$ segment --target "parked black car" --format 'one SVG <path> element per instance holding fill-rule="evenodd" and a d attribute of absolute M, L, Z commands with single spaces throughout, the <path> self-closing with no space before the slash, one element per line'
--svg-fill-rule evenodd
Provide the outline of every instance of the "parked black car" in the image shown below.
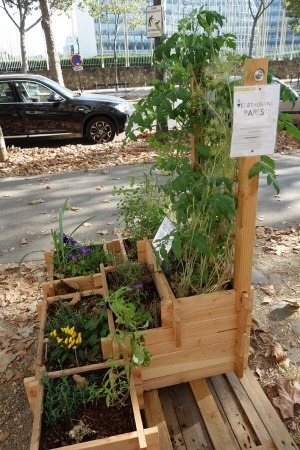
<path fill-rule="evenodd" d="M 115 136 L 124 131 L 129 117 L 129 106 L 127 101 L 112 95 L 92 94 L 84 94 L 76 93 L 43 76 L 30 74 L 8 74 L 0 76 L 0 123 L 5 140 L 20 138 L 50 138 L 87 137 L 91 143 L 105 143 L 113 140 Z"/>

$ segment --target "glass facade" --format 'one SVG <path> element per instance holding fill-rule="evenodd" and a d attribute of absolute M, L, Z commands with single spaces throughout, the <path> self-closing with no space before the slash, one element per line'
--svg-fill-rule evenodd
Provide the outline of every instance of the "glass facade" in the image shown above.
<path fill-rule="evenodd" d="M 162 5 L 165 1 L 165 31 L 168 36 L 177 31 L 178 21 L 196 8 L 202 7 L 209 10 L 215 10 L 226 18 L 221 33 L 231 33 L 237 36 L 237 52 L 248 54 L 252 28 L 253 20 L 249 7 L 249 1 L 254 14 L 256 14 L 260 0 L 162 0 Z M 255 32 L 253 56 L 258 57 L 267 57 L 274 59 L 290 58 L 300 56 L 296 53 L 300 48 L 300 33 L 294 35 L 288 25 L 288 20 L 285 16 L 285 12 L 282 6 L 281 0 L 275 0 L 259 19 Z M 152 53 L 154 42 L 153 38 L 147 38 L 146 27 L 133 29 L 126 26 L 122 23 L 119 28 L 117 40 L 117 51 L 118 55 L 127 54 L 147 54 Z M 112 54 L 114 45 L 115 31 L 114 16 L 108 15 L 99 23 L 98 19 L 92 19 L 94 28 L 96 49 L 98 55 Z M 78 37 L 81 42 L 80 20 L 78 21 Z M 145 11 L 150 2 L 143 4 Z M 131 18 L 128 14 L 128 24 Z M 82 39 L 83 39 L 84 29 L 82 29 Z"/>

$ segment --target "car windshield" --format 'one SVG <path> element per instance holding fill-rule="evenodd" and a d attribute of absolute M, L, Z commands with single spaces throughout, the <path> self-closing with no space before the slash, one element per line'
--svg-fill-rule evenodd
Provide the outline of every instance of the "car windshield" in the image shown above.
<path fill-rule="evenodd" d="M 69 89 L 52 80 L 51 80 L 50 84 L 47 79 L 47 82 L 45 82 L 46 85 L 54 90 L 58 93 L 63 96 L 70 97 L 77 97 L 81 95 L 81 93 L 77 92 L 75 93 Z"/>

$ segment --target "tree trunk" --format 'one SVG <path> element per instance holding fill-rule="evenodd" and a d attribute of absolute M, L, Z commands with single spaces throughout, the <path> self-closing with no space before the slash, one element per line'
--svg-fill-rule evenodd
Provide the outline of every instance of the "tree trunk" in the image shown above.
<path fill-rule="evenodd" d="M 27 73 L 28 71 L 28 64 L 26 52 L 25 37 L 26 33 L 25 28 L 25 21 L 22 17 L 20 20 L 20 30 L 19 28 L 20 34 L 20 39 L 21 59 L 21 73 Z"/>
<path fill-rule="evenodd" d="M 257 25 L 258 19 L 259 18 L 255 17 L 253 22 L 253 26 L 252 27 L 250 40 L 249 47 L 249 56 L 252 57 L 254 41 L 255 34 L 255 30 Z"/>
<path fill-rule="evenodd" d="M 118 80 L 118 76 L 117 57 L 117 39 L 119 26 L 118 25 L 118 20 L 119 20 L 117 15 L 115 15 L 115 27 L 114 46 L 114 66 L 115 76 L 116 90 L 118 90 L 118 84 L 117 86 Z"/>
<path fill-rule="evenodd" d="M 2 131 L 1 126 L 0 125 L 0 162 L 3 162 L 7 160 L 8 158 L 6 147 Z"/>
<path fill-rule="evenodd" d="M 45 37 L 48 57 L 50 76 L 53 80 L 64 86 L 64 84 L 62 72 L 60 62 L 56 48 L 55 43 L 54 37 L 52 29 L 52 24 L 49 6 L 47 0 L 39 0 L 40 7 L 42 16 L 42 20 L 41 22 Z"/>

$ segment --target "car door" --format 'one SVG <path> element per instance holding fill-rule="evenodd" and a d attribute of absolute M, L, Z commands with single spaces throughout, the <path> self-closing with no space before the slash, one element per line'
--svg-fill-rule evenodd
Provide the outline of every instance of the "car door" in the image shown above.
<path fill-rule="evenodd" d="M 63 136 L 70 137 L 74 137 L 74 118 L 68 107 L 68 102 L 61 96 L 56 93 L 47 86 L 39 82 L 38 81 L 15 81 L 15 86 L 20 102 L 20 108 L 25 119 L 29 137 L 40 137 L 55 136 L 59 137 Z"/>
<path fill-rule="evenodd" d="M 0 123 L 5 140 L 6 139 L 17 137 L 27 137 L 27 131 L 26 122 L 21 110 L 20 111 L 18 100 L 15 93 L 11 82 L 7 81 L 0 81 Z"/>

